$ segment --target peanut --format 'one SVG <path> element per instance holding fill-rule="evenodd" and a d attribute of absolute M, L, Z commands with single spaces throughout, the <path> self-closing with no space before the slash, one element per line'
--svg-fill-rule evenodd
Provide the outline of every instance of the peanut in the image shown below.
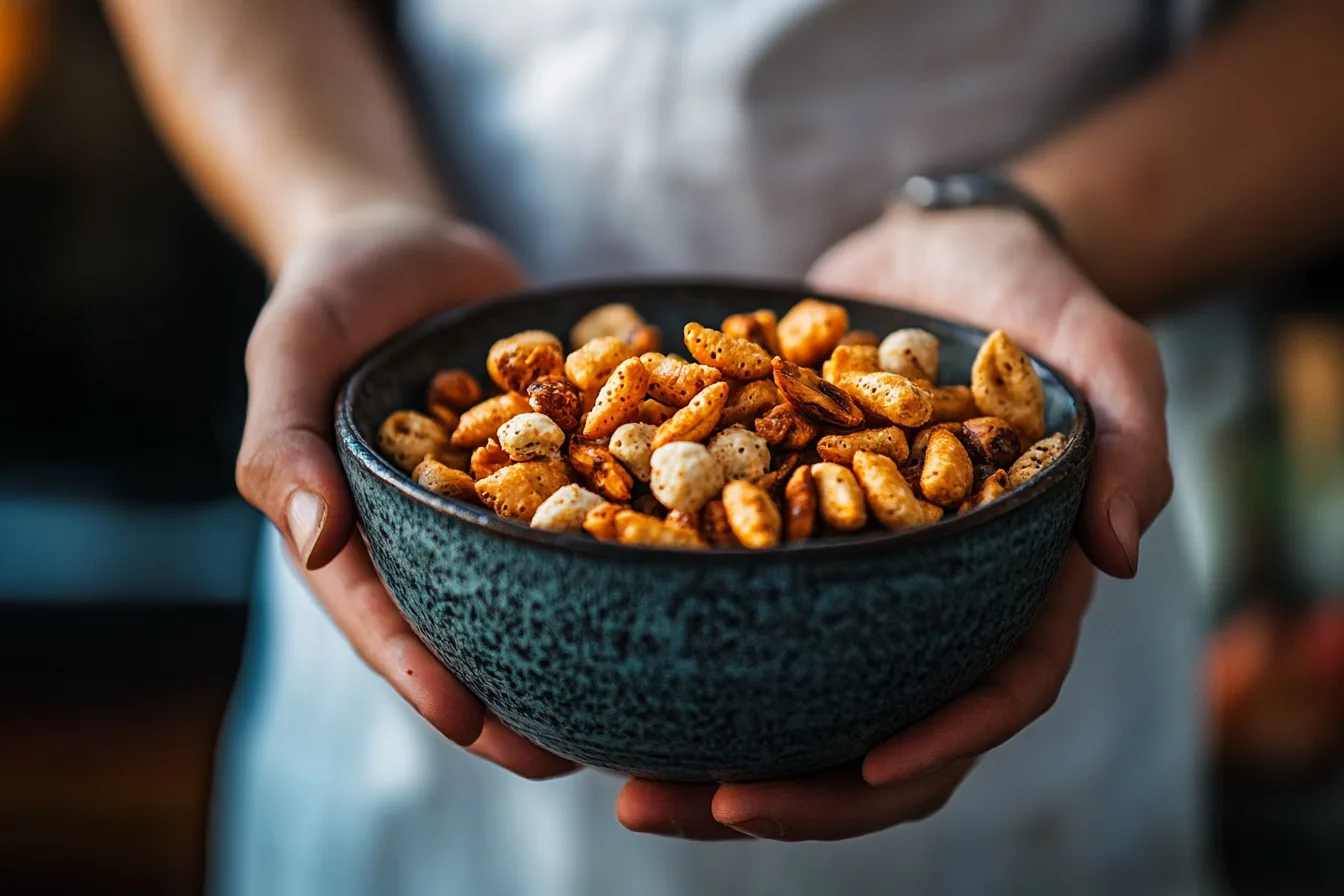
<path fill-rule="evenodd" d="M 864 527 L 867 522 L 867 511 L 863 493 L 853 473 L 847 468 L 833 463 L 823 462 L 812 465 L 811 472 L 818 498 L 818 506 L 822 519 L 832 528 L 842 532 L 855 531 Z"/>
<path fill-rule="evenodd" d="M 955 506 L 965 499 L 973 483 L 973 468 L 966 449 L 952 433 L 945 430 L 934 430 L 929 438 L 920 479 L 921 491 L 927 500 L 943 507 Z"/>
<path fill-rule="evenodd" d="M 814 529 L 817 511 L 817 497 L 810 467 L 805 465 L 794 470 L 784 489 L 784 500 L 787 518 L 785 526 L 786 538 L 791 541 L 805 540 L 810 537 Z"/>
<path fill-rule="evenodd" d="M 764 348 L 747 340 L 728 336 L 716 330 L 706 328 L 692 321 L 684 327 L 684 341 L 689 352 L 696 361 L 719 370 L 724 376 L 739 380 L 753 380 L 768 376 L 770 372 L 771 356 Z"/>
<path fill-rule="evenodd" d="M 779 345 L 779 355 L 789 362 L 802 366 L 816 366 L 829 356 L 839 343 L 849 326 L 848 312 L 841 306 L 812 299 L 805 299 L 794 306 L 778 323 L 777 334 Z"/>
<path fill-rule="evenodd" d="M 766 492 L 749 482 L 740 479 L 728 482 L 723 488 L 722 499 L 731 530 L 741 544 L 750 549 L 764 549 L 776 546 L 781 538 L 782 522 L 778 508 Z"/>
<path fill-rule="evenodd" d="M 922 525 L 926 519 L 921 503 L 909 486 L 894 460 L 887 456 L 860 450 L 853 455 L 854 474 L 863 491 L 868 506 L 874 517 L 886 528 L 896 530 Z"/>
<path fill-rule="evenodd" d="M 1020 440 L 1016 430 L 1008 421 L 997 417 L 975 417 L 962 422 L 962 440 L 974 462 L 989 464 L 1006 470 L 1020 454 Z"/>
<path fill-rule="evenodd" d="M 1043 437 L 1045 431 L 1043 386 L 1030 359 L 1002 330 L 990 334 L 979 350 L 971 370 L 971 386 L 977 406 L 983 415 L 1001 417 L 1016 428 L 1026 443 L 1035 442 Z"/>

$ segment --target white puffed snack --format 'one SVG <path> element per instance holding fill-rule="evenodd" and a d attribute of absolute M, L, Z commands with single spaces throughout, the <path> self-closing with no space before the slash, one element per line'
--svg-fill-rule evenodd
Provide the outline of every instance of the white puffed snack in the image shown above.
<path fill-rule="evenodd" d="M 937 336 L 916 327 L 893 331 L 879 345 L 879 363 L 884 371 L 896 373 L 911 379 L 925 379 L 936 383 L 939 363 L 939 344 Z"/>
<path fill-rule="evenodd" d="M 556 457 L 565 439 L 564 431 L 546 415 L 530 411 L 514 417 L 500 426 L 497 432 L 498 442 L 514 461 L 522 461 Z"/>
<path fill-rule="evenodd" d="M 603 503 L 604 499 L 596 494 L 577 485 L 571 484 L 560 488 L 544 501 L 536 510 L 531 523 L 531 527 L 554 532 L 571 532 L 575 533 L 583 531 L 583 523 L 589 511 Z"/>
<path fill-rule="evenodd" d="M 707 447 L 710 453 L 718 462 L 727 480 L 753 480 L 767 472 L 771 461 L 769 444 L 755 433 L 742 428 L 733 427 L 722 431 L 709 440 Z"/>
<path fill-rule="evenodd" d="M 636 479 L 642 482 L 648 482 L 651 477 L 651 459 L 653 451 L 652 442 L 657 429 L 655 425 L 644 423 L 627 423 L 617 428 L 609 440 L 608 449 Z"/>
<path fill-rule="evenodd" d="M 706 447 L 698 443 L 679 441 L 666 444 L 654 451 L 651 460 L 651 490 L 656 499 L 670 510 L 678 510 L 688 513 L 696 513 L 709 501 L 718 495 L 725 483 L 723 470 Z"/>

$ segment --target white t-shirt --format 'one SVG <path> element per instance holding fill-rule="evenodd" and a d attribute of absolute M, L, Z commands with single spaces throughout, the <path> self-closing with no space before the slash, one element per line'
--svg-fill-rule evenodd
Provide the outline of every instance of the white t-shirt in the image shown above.
<path fill-rule="evenodd" d="M 591 771 L 544 783 L 524 781 L 464 753 L 435 733 L 359 660 L 289 567 L 267 530 L 253 637 L 221 764 L 216 889 L 228 894 L 470 894 L 474 896 L 666 896 L 674 894 L 1187 894 L 1200 892 L 1202 838 L 1195 669 L 1199 632 L 1194 582 L 1168 517 L 1144 541 L 1142 572 L 1133 582 L 1102 581 L 1083 630 L 1075 666 L 1054 709 L 1008 744 L 986 756 L 945 809 L 927 821 L 839 844 L 690 843 L 627 833 L 613 819 L 618 777 Z M 1135 77 L 1150 3 L 1059 0 L 492 0 L 488 3 L 408 0 L 402 28 L 424 91 L 425 110 L 462 204 L 505 238 L 539 280 L 667 270 L 796 276 L 830 243 L 874 217 L 901 176 L 935 165 L 987 163 L 1002 159 Z"/>

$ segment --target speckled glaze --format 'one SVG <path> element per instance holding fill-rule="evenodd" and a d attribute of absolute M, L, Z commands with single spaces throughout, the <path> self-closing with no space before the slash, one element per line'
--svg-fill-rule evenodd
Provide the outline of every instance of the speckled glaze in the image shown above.
<path fill-rule="evenodd" d="M 1048 424 L 1070 436 L 1066 455 L 1041 477 L 980 510 L 908 534 L 875 533 L 806 542 L 763 552 L 720 550 L 693 553 L 623 547 L 528 529 L 475 507 L 424 492 L 371 449 L 380 421 L 395 409 L 420 406 L 429 377 L 439 368 L 463 366 L 482 376 L 485 350 L 492 341 L 524 328 L 548 328 L 563 338 L 579 315 L 605 302 L 628 301 L 662 328 L 671 346 L 689 319 L 715 326 L 726 314 L 767 306 L 782 312 L 808 294 L 795 287 L 726 283 L 581 286 L 541 291 L 443 314 L 394 339 L 356 369 L 338 401 L 336 428 L 340 454 L 375 563 L 404 614 L 445 665 L 509 726 L 555 753 L 588 764 L 647 777 L 689 781 L 739 781 L 794 775 L 847 762 L 964 691 L 1005 654 L 1029 624 L 1064 555 L 1076 517 L 1091 455 L 1092 418 L 1081 395 L 1044 366 Z M 965 382 L 983 333 L 888 307 L 835 298 L 850 309 L 853 326 L 882 334 L 902 326 L 922 326 L 941 337 L 943 381 Z"/>

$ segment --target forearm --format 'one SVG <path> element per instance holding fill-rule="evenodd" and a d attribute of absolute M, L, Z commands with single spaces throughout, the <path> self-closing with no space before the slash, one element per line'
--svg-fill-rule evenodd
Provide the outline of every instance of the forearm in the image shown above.
<path fill-rule="evenodd" d="M 379 201 L 401 201 L 439 207 L 444 203 L 440 188 L 426 161 L 406 105 L 367 28 L 348 3 L 328 0 L 103 0 L 159 130 L 207 201 L 275 273 L 292 246 L 344 209 Z"/>
<path fill-rule="evenodd" d="M 1264 271 L 1310 254 L 1344 233 L 1344 43 L 1344 5 L 1334 0 L 1263 0 L 1247 9 L 1196 53 L 1143 88 L 1026 155 L 1011 167 L 1017 178 L 1061 215 L 1071 253 L 1103 291 L 1132 313 L 1151 311 L 1194 288 Z"/>

